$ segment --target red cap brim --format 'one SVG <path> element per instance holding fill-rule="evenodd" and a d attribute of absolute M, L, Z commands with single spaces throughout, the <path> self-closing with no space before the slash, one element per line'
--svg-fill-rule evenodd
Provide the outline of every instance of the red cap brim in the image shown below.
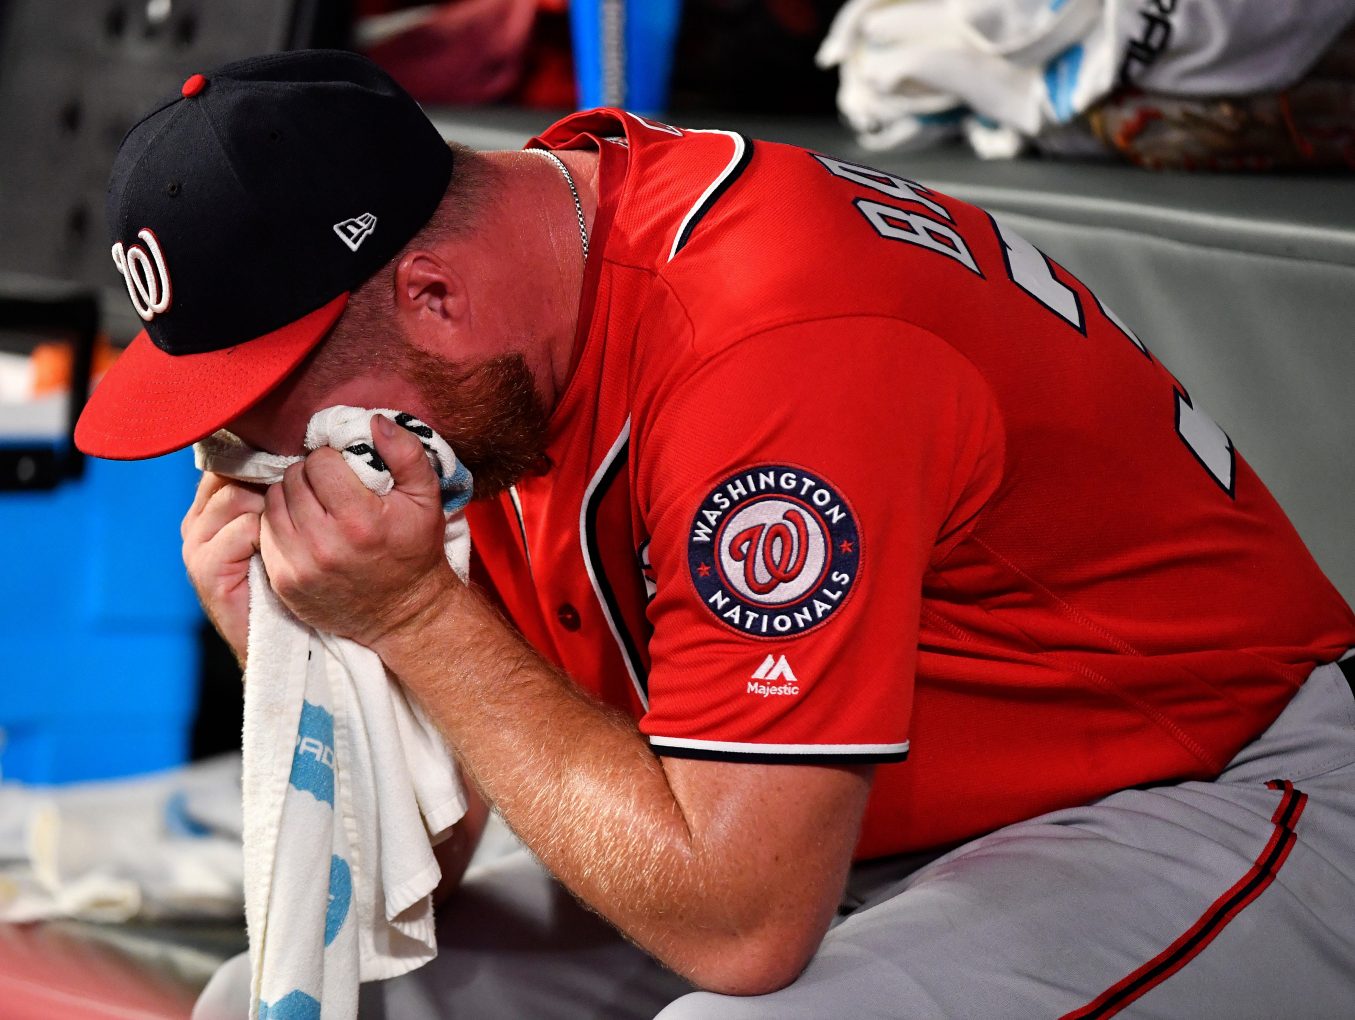
<path fill-rule="evenodd" d="M 291 373 L 329 332 L 344 310 L 349 297 L 346 292 L 320 308 L 275 331 L 232 347 L 200 354 L 171 355 L 157 348 L 143 330 L 110 368 L 94 390 L 75 428 L 75 444 L 85 454 L 111 459 L 128 460 L 149 458 L 176 451 L 212 434 L 256 404 Z"/>

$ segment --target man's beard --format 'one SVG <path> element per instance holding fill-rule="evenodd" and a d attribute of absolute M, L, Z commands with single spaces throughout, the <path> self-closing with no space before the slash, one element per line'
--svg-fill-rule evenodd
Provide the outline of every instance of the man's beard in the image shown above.
<path fill-rule="evenodd" d="M 492 357 L 465 371 L 411 345 L 404 345 L 402 372 L 419 389 L 429 421 L 473 475 L 475 499 L 497 495 L 541 462 L 545 451 L 548 417 L 524 355 L 517 353 Z"/>

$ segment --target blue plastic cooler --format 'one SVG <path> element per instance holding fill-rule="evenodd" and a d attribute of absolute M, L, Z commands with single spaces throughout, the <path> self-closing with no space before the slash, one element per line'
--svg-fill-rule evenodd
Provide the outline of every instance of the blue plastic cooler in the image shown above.
<path fill-rule="evenodd" d="M 89 459 L 82 476 L 43 491 L 0 491 L 0 531 L 6 546 L 5 564 L 0 570 L 0 779 L 54 783 L 120 776 L 173 766 L 186 761 L 196 693 L 198 607 L 182 566 L 178 525 L 197 484 L 191 454 L 187 452 L 135 464 Z M 13 453 L 16 440 L 0 442 Z"/>

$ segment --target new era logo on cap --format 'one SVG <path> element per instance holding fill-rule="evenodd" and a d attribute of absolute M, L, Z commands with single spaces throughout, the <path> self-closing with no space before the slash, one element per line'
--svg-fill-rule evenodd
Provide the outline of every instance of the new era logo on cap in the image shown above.
<path fill-rule="evenodd" d="M 371 235 L 378 219 L 372 213 L 364 213 L 359 216 L 343 220 L 333 226 L 334 231 L 350 250 L 356 252 L 366 238 Z"/>

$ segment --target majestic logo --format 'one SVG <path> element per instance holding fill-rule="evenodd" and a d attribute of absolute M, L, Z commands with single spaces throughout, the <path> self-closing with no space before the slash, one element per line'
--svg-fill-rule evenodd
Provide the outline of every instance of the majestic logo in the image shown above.
<path fill-rule="evenodd" d="M 705 498 L 694 519 L 689 537 L 689 564 L 695 588 L 709 609 L 729 627 L 752 636 L 780 639 L 820 626 L 846 600 L 860 570 L 860 538 L 854 514 L 844 498 L 828 482 L 805 470 L 781 465 L 760 465 L 726 479 Z"/>
<path fill-rule="evenodd" d="M 356 252 L 361 245 L 373 232 L 377 221 L 375 215 L 368 213 L 364 213 L 359 216 L 343 220 L 333 225 L 333 229 L 338 237 L 351 251 Z"/>
<path fill-rule="evenodd" d="M 119 241 L 112 246 L 111 253 L 114 264 L 123 277 L 133 306 L 143 321 L 150 322 L 156 315 L 166 312 L 172 304 L 172 289 L 166 262 L 157 238 L 152 229 L 144 228 L 137 235 L 145 245 L 135 244 L 126 247 Z"/>
<path fill-rule="evenodd" d="M 785 655 L 776 656 L 768 654 L 747 683 L 746 694 L 764 697 L 800 695 L 799 681 L 790 666 Z"/>
<path fill-rule="evenodd" d="M 784 655 L 778 657 L 768 654 L 756 671 L 752 675 L 752 679 L 771 681 L 783 680 L 791 684 L 798 684 L 798 680 Z"/>

